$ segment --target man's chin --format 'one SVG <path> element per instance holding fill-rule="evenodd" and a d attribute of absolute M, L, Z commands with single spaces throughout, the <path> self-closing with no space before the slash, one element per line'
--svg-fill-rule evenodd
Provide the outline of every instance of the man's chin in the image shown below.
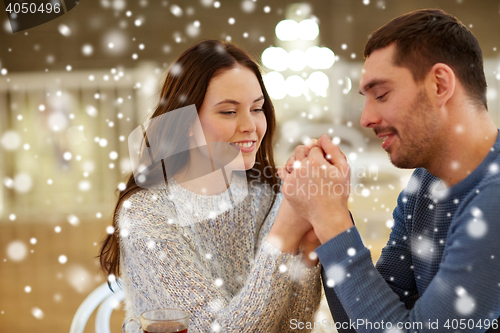
<path fill-rule="evenodd" d="M 412 169 L 416 168 L 412 162 L 409 159 L 405 158 L 398 157 L 395 153 L 392 153 L 388 152 L 389 158 L 392 164 L 396 167 L 402 169 Z"/>

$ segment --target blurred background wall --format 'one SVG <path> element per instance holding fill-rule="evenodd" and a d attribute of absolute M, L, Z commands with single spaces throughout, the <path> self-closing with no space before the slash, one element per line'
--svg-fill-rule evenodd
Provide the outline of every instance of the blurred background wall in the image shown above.
<path fill-rule="evenodd" d="M 277 164 L 282 166 L 296 145 L 325 133 L 339 141 L 353 167 L 353 182 L 363 189 L 351 197 L 351 209 L 366 245 L 370 247 L 375 261 L 390 232 L 392 209 L 412 170 L 395 169 L 380 146 L 381 142 L 371 132 L 358 126 L 364 98 L 357 93 L 363 61 L 363 48 L 369 34 L 392 18 L 418 8 L 440 8 L 456 16 L 475 34 L 483 50 L 488 88 L 489 112 L 500 127 L 500 105 L 497 96 L 500 77 L 499 39 L 500 23 L 500 0 L 315 0 L 303 2 L 270 0 L 194 0 L 176 1 L 154 0 L 82 0 L 72 11 L 48 23 L 13 34 L 4 10 L 0 17 L 0 331 L 36 332 L 63 332 L 68 330 L 77 307 L 89 292 L 105 280 L 97 265 L 98 246 L 110 224 L 116 198 L 116 190 L 129 172 L 127 137 L 134 128 L 144 122 L 157 100 L 157 93 L 166 71 L 178 55 L 197 41 L 210 38 L 232 41 L 249 51 L 262 65 L 266 84 L 275 104 L 278 125 L 275 146 Z M 113 329 L 118 333 L 125 313 L 118 311 L 113 315 Z M 324 307 L 318 318 L 328 318 L 328 311 Z M 93 331 L 91 322 L 87 331 Z"/>

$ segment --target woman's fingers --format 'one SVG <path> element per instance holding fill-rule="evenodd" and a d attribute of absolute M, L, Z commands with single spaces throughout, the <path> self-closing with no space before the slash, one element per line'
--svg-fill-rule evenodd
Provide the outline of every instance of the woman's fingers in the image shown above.
<path fill-rule="evenodd" d="M 295 161 L 295 154 L 291 156 L 290 156 L 286 163 L 284 167 L 288 173 L 291 173 L 293 170 L 293 165 Z"/>
<path fill-rule="evenodd" d="M 283 180 L 284 181 L 285 181 L 286 175 L 285 173 L 287 172 L 285 169 L 285 167 L 278 167 L 277 171 L 278 173 L 279 178 Z"/>
<path fill-rule="evenodd" d="M 318 145 L 318 140 L 316 139 L 311 139 L 304 145 L 300 145 L 296 146 L 294 153 L 287 161 L 285 165 L 285 167 L 288 173 L 292 172 L 294 168 L 294 163 L 297 167 L 297 164 L 295 164 L 295 162 L 299 161 L 300 162 L 309 155 L 310 150 Z"/>
<path fill-rule="evenodd" d="M 317 147 L 318 145 L 318 140 L 316 139 L 310 139 L 304 146 L 304 152 L 305 156 L 308 156 L 310 151 L 313 147 Z"/>
<path fill-rule="evenodd" d="M 318 142 L 318 146 L 323 150 L 326 156 L 325 157 L 327 161 L 334 165 L 343 165 L 348 163 L 346 157 L 337 145 L 335 145 L 329 137 L 325 134 L 323 134 Z"/>

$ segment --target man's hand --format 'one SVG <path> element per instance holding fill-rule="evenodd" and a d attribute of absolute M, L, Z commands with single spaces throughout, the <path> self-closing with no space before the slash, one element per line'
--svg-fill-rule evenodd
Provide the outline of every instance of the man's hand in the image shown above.
<path fill-rule="evenodd" d="M 319 240 L 323 243 L 350 228 L 352 224 L 347 203 L 350 191 L 350 170 L 345 156 L 325 133 L 317 142 L 317 145 L 311 147 L 307 156 L 301 149 L 296 149 L 295 160 L 291 164 L 295 164 L 289 174 L 284 168 L 279 170 L 279 175 L 283 180 L 282 191 L 285 197 L 293 207 L 299 216 L 311 223 Z"/>
<path fill-rule="evenodd" d="M 318 262 L 318 258 L 315 252 L 314 252 L 317 247 L 321 245 L 321 243 L 316 235 L 314 230 L 312 229 L 307 233 L 306 233 L 302 240 L 299 246 L 299 250 L 302 254 L 302 262 L 308 267 L 314 267 Z"/>

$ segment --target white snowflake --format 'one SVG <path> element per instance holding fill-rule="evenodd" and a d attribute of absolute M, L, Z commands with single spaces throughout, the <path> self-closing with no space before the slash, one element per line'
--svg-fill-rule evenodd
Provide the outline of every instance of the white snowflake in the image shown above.
<path fill-rule="evenodd" d="M 346 276 L 346 272 L 344 267 L 338 264 L 337 264 L 326 268 L 326 274 L 329 280 L 327 280 L 327 286 L 330 279 L 332 280 L 334 285 L 342 283 Z"/>
<path fill-rule="evenodd" d="M 455 310 L 461 315 L 469 315 L 474 312 L 475 306 L 475 301 L 473 297 L 467 293 L 467 292 L 463 287 L 459 286 L 455 289 L 458 297 L 455 301 Z"/>
<path fill-rule="evenodd" d="M 471 220 L 470 220 L 467 225 L 467 231 L 470 237 L 477 239 L 485 236 L 488 230 L 488 226 L 486 222 L 483 219 L 479 218 L 475 218 Z"/>

